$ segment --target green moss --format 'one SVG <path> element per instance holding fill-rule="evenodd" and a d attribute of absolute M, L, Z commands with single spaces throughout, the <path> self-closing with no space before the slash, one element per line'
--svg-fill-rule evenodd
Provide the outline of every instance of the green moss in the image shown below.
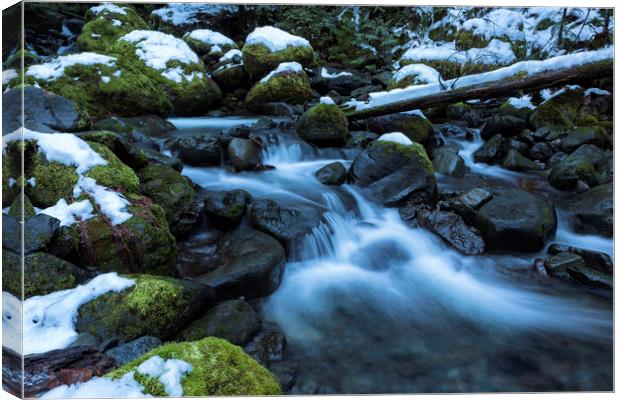
<path fill-rule="evenodd" d="M 202 58 L 206 58 L 211 53 L 212 47 L 211 45 L 201 41 L 193 38 L 189 36 L 190 32 L 187 32 L 182 39 Z M 235 44 L 231 45 L 225 44 L 223 45 L 218 45 L 223 53 L 225 53 L 232 49 L 236 49 L 239 47 Z"/>
<path fill-rule="evenodd" d="M 239 347 L 235 346 L 224 340 L 210 337 L 194 342 L 170 343 L 155 349 L 126 365 L 105 375 L 113 379 L 119 379 L 128 372 L 134 371 L 143 362 L 156 355 L 166 359 L 180 359 L 192 365 L 192 371 L 182 378 L 183 396 L 231 396 L 276 395 L 281 394 L 281 390 L 276 379 L 270 372 L 249 356 Z M 150 384 L 146 392 L 155 395 L 161 395 L 161 388 L 157 385 Z"/>
<path fill-rule="evenodd" d="M 139 179 L 132 169 L 120 161 L 112 151 L 103 144 L 95 142 L 89 142 L 90 147 L 103 157 L 107 161 L 106 165 L 95 166 L 85 173 L 85 176 L 95 179 L 98 184 L 118 191 L 135 193 L 139 193 L 139 187 L 140 183 Z"/>
<path fill-rule="evenodd" d="M 22 57 L 23 59 L 24 66 L 28 66 L 32 64 L 40 63 L 41 58 L 35 54 L 29 51 L 24 49 L 20 49 L 12 55 L 6 60 L 5 65 L 10 68 L 13 68 L 19 71 L 21 69 Z"/>
<path fill-rule="evenodd" d="M 386 141 L 375 141 L 372 145 L 380 147 L 388 154 L 392 152 L 397 152 L 405 155 L 409 158 L 412 158 L 418 161 L 430 174 L 434 174 L 434 167 L 424 148 L 421 144 L 414 142 L 410 145 Z"/>
<path fill-rule="evenodd" d="M 147 30 L 148 26 L 131 5 L 124 4 L 125 14 L 115 13 L 114 12 L 108 13 L 103 12 L 98 15 L 94 15 L 89 11 L 86 18 L 90 17 L 89 21 L 85 23 L 80 34 L 77 39 L 77 43 L 81 50 L 86 51 L 90 51 L 103 53 L 122 36 L 134 30 Z M 121 25 L 117 27 L 112 20 L 120 21 Z"/>
<path fill-rule="evenodd" d="M 281 62 L 290 62 L 294 61 L 298 62 L 304 66 L 308 66 L 312 64 L 314 59 L 312 47 L 300 47 L 290 46 L 281 51 L 273 52 L 265 46 L 260 44 L 251 44 L 242 47 L 244 67 L 248 75 L 252 81 L 257 81 L 266 75 L 272 70 L 276 68 Z"/>
<path fill-rule="evenodd" d="M 456 49 L 460 51 L 464 51 L 469 50 L 473 48 L 482 48 L 486 47 L 490 42 L 483 37 L 475 34 L 467 30 L 462 29 L 457 32 L 455 36 L 455 45 Z"/>
<path fill-rule="evenodd" d="M 464 64 L 460 62 L 444 60 L 420 60 L 412 61 L 407 59 L 399 61 L 400 67 L 415 63 L 422 63 L 432 67 L 439 72 L 443 79 L 447 80 L 466 75 L 490 71 L 503 67 L 499 64 L 490 64 L 468 63 Z"/>
<path fill-rule="evenodd" d="M 553 21 L 548 17 L 546 17 L 539 21 L 536 26 L 536 30 L 540 31 L 545 30 L 547 29 L 553 25 Z"/>
<path fill-rule="evenodd" d="M 337 105 L 329 104 L 317 104 L 306 111 L 299 120 L 297 127 L 297 131 L 301 138 L 308 141 L 315 142 L 340 142 L 345 141 L 348 135 L 348 122 L 343 112 Z"/>
<path fill-rule="evenodd" d="M 515 55 L 518 60 L 521 60 L 526 58 L 527 54 L 527 44 L 525 41 L 515 40 L 509 40 L 505 40 L 511 44 L 511 48 Z"/>
<path fill-rule="evenodd" d="M 22 219 L 22 209 L 23 211 L 23 221 L 26 221 L 37 214 L 31 202 L 27 196 L 24 196 L 23 201 L 23 209 L 22 206 L 21 196 L 17 196 L 11 205 L 8 214 L 12 216 L 20 222 Z"/>
<path fill-rule="evenodd" d="M 25 193 L 31 200 L 34 206 L 42 208 L 46 208 L 56 204 L 60 198 L 67 199 L 73 195 L 73 190 L 78 180 L 78 176 L 75 171 L 75 167 L 65 165 L 55 161 L 48 161 L 42 153 L 37 153 L 32 159 L 32 168 L 30 171 L 26 170 L 27 179 L 34 176 L 36 184 L 33 186 L 27 184 L 24 189 Z"/>
<path fill-rule="evenodd" d="M 580 111 L 583 95 L 583 89 L 568 89 L 563 93 L 558 95 L 540 104 L 532 114 L 530 118 L 530 122 L 536 129 L 544 127 L 552 127 L 571 128 L 575 126 L 580 115 Z"/>
<path fill-rule="evenodd" d="M 302 104 L 307 101 L 312 97 L 312 93 L 308 77 L 305 73 L 283 73 L 275 76 L 264 83 L 259 82 L 254 85 L 248 93 L 245 100 L 248 107 L 257 106 L 269 102 L 286 102 L 292 104 Z"/>
<path fill-rule="evenodd" d="M 14 177 L 19 178 L 19 165 L 15 163 L 21 159 L 18 153 L 14 157 L 8 150 L 2 157 L 2 201 L 3 207 L 10 206 L 20 192 L 20 187 L 15 183 L 19 180 Z"/>

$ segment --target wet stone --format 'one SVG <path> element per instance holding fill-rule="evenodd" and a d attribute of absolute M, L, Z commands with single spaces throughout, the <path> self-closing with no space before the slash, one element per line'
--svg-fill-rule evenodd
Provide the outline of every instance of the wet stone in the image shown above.
<path fill-rule="evenodd" d="M 567 277 L 569 276 L 567 271 L 569 268 L 575 270 L 583 268 L 586 266 L 584 259 L 578 255 L 567 252 L 561 252 L 545 260 L 545 268 L 548 274 L 552 276 L 561 277 Z"/>

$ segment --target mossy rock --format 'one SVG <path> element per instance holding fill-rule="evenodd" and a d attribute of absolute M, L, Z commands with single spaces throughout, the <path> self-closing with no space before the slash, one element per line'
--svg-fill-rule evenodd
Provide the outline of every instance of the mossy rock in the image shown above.
<path fill-rule="evenodd" d="M 43 295 L 62 290 L 73 288 L 82 283 L 89 278 L 89 273 L 66 261 L 47 253 L 39 252 L 27 255 L 24 258 L 23 294 L 25 298 L 39 295 Z M 3 250 L 2 257 L 3 269 L 2 267 L 3 290 L 7 291 L 19 297 L 22 289 L 22 267 L 21 258 L 16 254 Z"/>
<path fill-rule="evenodd" d="M 176 275 L 176 269 L 177 251 L 175 237 L 170 233 L 164 210 L 149 198 L 127 193 L 126 197 L 130 204 L 126 209 L 133 216 L 120 225 L 112 226 L 107 219 L 102 216 L 98 216 L 79 223 L 77 233 L 80 239 L 79 251 L 81 264 L 97 266 L 101 272 L 119 272 L 123 273 L 142 272 L 160 275 Z"/>
<path fill-rule="evenodd" d="M 201 340 L 192 342 L 170 343 L 154 349 L 128 364 L 107 374 L 111 379 L 119 379 L 128 373 L 134 372 L 134 378 L 145 386 L 145 392 L 155 396 L 167 396 L 162 384 L 156 379 L 137 373 L 136 369 L 140 364 L 154 356 L 158 356 L 165 360 L 172 359 L 180 359 L 192 365 L 192 370 L 181 379 L 183 390 L 183 396 L 243 396 L 276 395 L 282 394 L 277 380 L 268 370 L 244 352 L 240 347 L 233 345 L 222 339 L 209 337 Z"/>
<path fill-rule="evenodd" d="M 20 177 L 20 167 L 21 161 L 20 153 L 10 152 L 8 150 L 15 146 L 7 145 L 7 153 L 2 155 L 2 202 L 3 208 L 10 206 L 20 193 L 20 186 L 16 184 Z"/>
<path fill-rule="evenodd" d="M 525 107 L 521 108 L 517 108 L 511 104 L 506 100 L 498 109 L 500 115 L 508 115 L 516 117 L 523 119 L 527 121 L 532 113 L 534 111 L 529 108 Z"/>
<path fill-rule="evenodd" d="M 265 83 L 257 82 L 247 94 L 245 101 L 248 108 L 258 108 L 265 103 L 272 102 L 283 102 L 291 104 L 302 104 L 312 98 L 312 92 L 309 80 L 305 72 L 299 73 L 283 73 L 275 75 Z"/>
<path fill-rule="evenodd" d="M 456 33 L 455 38 L 455 45 L 456 49 L 460 51 L 464 51 L 469 50 L 473 48 L 482 48 L 486 47 L 490 43 L 483 36 L 475 34 L 465 29 L 461 29 Z"/>
<path fill-rule="evenodd" d="M 300 118 L 297 124 L 296 130 L 300 137 L 307 141 L 315 143 L 342 143 L 347 140 L 348 132 L 348 122 L 342 110 L 336 104 L 317 104 L 306 111 Z"/>
<path fill-rule="evenodd" d="M 95 15 L 90 9 L 87 13 L 86 18 L 88 21 L 84 25 L 80 34 L 77 39 L 77 43 L 80 49 L 84 51 L 91 51 L 103 53 L 122 36 L 134 30 L 143 30 L 148 29 L 148 25 L 138 14 L 132 5 L 125 4 L 121 6 L 124 10 L 125 14 L 115 12 L 103 11 Z"/>
<path fill-rule="evenodd" d="M 85 176 L 95 179 L 98 184 L 122 192 L 139 193 L 140 189 L 140 180 L 132 169 L 120 161 L 112 151 L 106 145 L 91 141 L 90 140 L 89 144 L 92 149 L 103 157 L 107 161 L 106 165 L 95 166 L 86 172 Z"/>
<path fill-rule="evenodd" d="M 190 36 L 191 32 L 187 32 L 182 38 L 192 49 L 198 55 L 203 59 L 207 60 L 211 59 L 216 60 L 224 54 L 229 51 L 233 49 L 238 49 L 238 46 L 235 44 L 218 44 L 217 46 L 220 50 L 217 54 L 213 54 L 212 50 L 214 50 L 212 45 L 210 44 L 194 38 Z"/>
<path fill-rule="evenodd" d="M 193 316 L 209 303 L 213 301 L 213 289 L 208 286 L 191 281 L 144 274 L 123 276 L 134 280 L 134 285 L 120 292 L 109 292 L 94 299 L 80 307 L 76 325 L 77 333 L 88 333 L 101 340 L 115 337 L 124 342 L 146 335 L 155 336 L 161 339 L 165 339 L 175 334 Z"/>
<path fill-rule="evenodd" d="M 578 121 L 581 116 L 580 111 L 584 91 L 580 88 L 576 89 L 567 89 L 562 93 L 540 104 L 532 114 L 530 118 L 530 122 L 533 127 L 537 129 L 545 127 L 567 128 L 571 128 L 583 121 Z"/>
<path fill-rule="evenodd" d="M 14 200 L 9 209 L 7 213 L 19 221 L 22 220 L 22 211 L 23 213 L 23 220 L 26 221 L 37 214 L 31 202 L 27 196 L 23 196 L 23 205 L 21 196 L 17 196 Z"/>
<path fill-rule="evenodd" d="M 297 62 L 306 67 L 312 66 L 314 62 L 314 53 L 312 47 L 296 46 L 290 46 L 281 51 L 273 52 L 268 48 L 261 44 L 244 45 L 242 49 L 244 67 L 248 75 L 252 81 L 257 81 L 266 75 L 272 70 L 276 68 L 280 63 L 287 62 Z"/>
<path fill-rule="evenodd" d="M 402 132 L 406 136 L 413 141 L 419 143 L 426 143 L 433 130 L 432 123 L 426 118 L 420 115 L 401 113 L 371 118 L 367 121 L 369 130 L 376 133 Z"/>
<path fill-rule="evenodd" d="M 197 223 L 199 216 L 199 208 L 196 198 L 196 193 L 190 180 L 172 168 L 168 166 L 151 163 L 146 167 L 138 171 L 138 175 L 140 176 L 142 192 L 154 201 L 164 209 L 170 229 L 171 233 L 176 236 L 180 236 L 189 232 Z"/>
<path fill-rule="evenodd" d="M 8 58 L 4 63 L 5 67 L 3 68 L 13 68 L 19 71 L 21 68 L 22 58 L 25 67 L 34 64 L 38 63 L 42 60 L 39 56 L 29 51 L 24 49 L 20 49 Z"/>

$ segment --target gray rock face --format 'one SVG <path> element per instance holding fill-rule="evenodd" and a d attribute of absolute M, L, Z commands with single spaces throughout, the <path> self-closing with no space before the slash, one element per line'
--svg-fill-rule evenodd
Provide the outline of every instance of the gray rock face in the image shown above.
<path fill-rule="evenodd" d="M 26 255 L 37 251 L 43 251 L 47 250 L 48 245 L 55 237 L 60 225 L 60 220 L 45 214 L 37 214 L 27 221 L 24 228 L 24 251 Z"/>
<path fill-rule="evenodd" d="M 174 155 L 187 164 L 202 166 L 220 166 L 222 159 L 221 133 L 209 133 L 197 131 L 196 133 L 189 133 L 182 136 L 173 137 L 166 141 L 165 148 L 170 150 Z"/>
<path fill-rule="evenodd" d="M 610 274 L 613 273 L 613 261 L 609 255 L 605 253 L 593 250 L 575 247 L 562 244 L 555 243 L 550 245 L 547 251 L 549 254 L 554 255 L 564 252 L 575 254 L 583 258 L 587 267 Z"/>
<path fill-rule="evenodd" d="M 6 213 L 2 213 L 2 248 L 10 251 L 14 253 L 21 253 L 21 224 L 12 216 Z"/>
<path fill-rule="evenodd" d="M 83 129 L 86 122 L 86 114 L 72 101 L 53 93 L 34 86 L 29 86 L 23 89 L 24 97 L 24 119 L 26 128 L 41 132 L 69 132 Z M 2 117 L 3 135 L 9 134 L 21 126 L 21 89 L 12 89 L 3 94 L 3 110 Z"/>
<path fill-rule="evenodd" d="M 150 336 L 143 336 L 139 338 L 105 351 L 105 354 L 115 359 L 118 366 L 123 365 L 132 361 L 138 358 L 152 349 L 161 345 L 162 341 L 156 337 Z"/>
<path fill-rule="evenodd" d="M 608 153 L 591 144 L 586 144 L 581 146 L 568 156 L 557 163 L 550 171 L 548 177 L 549 183 L 556 188 L 562 190 L 570 190 L 574 189 L 577 182 L 581 180 L 591 187 L 612 181 L 612 161 L 613 157 Z"/>
<path fill-rule="evenodd" d="M 472 228 L 466 225 L 464 221 L 459 215 L 450 212 L 438 211 L 431 212 L 426 210 L 422 210 L 418 212 L 417 216 L 421 226 L 438 235 L 446 242 L 463 254 L 468 255 L 475 255 L 482 254 L 485 249 L 485 243 L 481 236 Z"/>
<path fill-rule="evenodd" d="M 216 228 L 223 230 L 229 230 L 237 227 L 246 213 L 246 209 L 251 200 L 251 195 L 247 191 L 238 189 L 229 191 L 213 191 L 208 193 L 205 198 L 204 205 L 204 212 Z"/>
<path fill-rule="evenodd" d="M 487 202 L 493 198 L 493 195 L 487 191 L 481 188 L 475 188 L 461 195 L 451 202 L 451 206 L 467 223 L 471 224 L 478 210 Z"/>
<path fill-rule="evenodd" d="M 567 209 L 569 213 L 568 217 L 571 228 L 577 232 L 585 234 L 594 234 L 609 237 L 613 236 L 613 212 L 614 208 L 613 201 L 613 184 L 609 183 L 595 187 L 577 196 L 567 203 Z"/>
<path fill-rule="evenodd" d="M 510 115 L 497 115 L 486 119 L 484 124 L 481 129 L 481 137 L 484 139 L 488 139 L 497 134 L 499 134 L 506 137 L 515 135 L 521 132 L 526 127 L 527 123 L 524 119 Z"/>
<path fill-rule="evenodd" d="M 548 239 L 555 234 L 557 223 L 555 211 L 544 199 L 530 193 L 516 189 L 511 189 L 494 198 L 481 207 L 474 219 L 474 223 L 481 231 L 487 245 L 490 249 L 498 251 L 511 251 L 532 252 L 540 250 Z"/>
<path fill-rule="evenodd" d="M 243 139 L 235 138 L 230 141 L 227 148 L 228 155 L 233 165 L 237 171 L 251 170 L 257 168 L 261 163 L 261 148 L 259 144 L 253 140 L 249 139 Z"/>
<path fill-rule="evenodd" d="M 462 157 L 458 155 L 458 150 L 447 146 L 446 146 L 433 150 L 433 165 L 436 172 L 457 177 L 462 177 L 467 172 L 467 168 Z"/>
<path fill-rule="evenodd" d="M 474 152 L 473 157 L 475 162 L 482 162 L 490 164 L 501 159 L 504 154 L 504 144 L 505 140 L 502 136 L 498 134 L 490 138 L 478 149 Z"/>
<path fill-rule="evenodd" d="M 346 178 L 346 169 L 342 163 L 338 162 L 332 162 L 322 167 L 314 173 L 315 175 L 320 182 L 326 185 L 340 185 L 344 183 Z"/>
<path fill-rule="evenodd" d="M 177 335 L 177 339 L 181 341 L 190 341 L 199 340 L 205 337 L 213 336 L 225 339 L 236 345 L 243 345 L 247 343 L 261 327 L 261 321 L 259 315 L 250 304 L 242 300 L 229 300 L 218 304 L 212 308 L 202 317 L 192 322 Z"/>
<path fill-rule="evenodd" d="M 561 252 L 545 260 L 545 268 L 548 274 L 552 276 L 561 277 L 565 278 L 569 276 L 568 273 L 569 268 L 579 269 L 584 268 L 586 264 L 582 257 L 572 253 L 566 252 Z"/>
<path fill-rule="evenodd" d="M 144 135 L 155 137 L 166 137 L 168 133 L 176 129 L 174 125 L 165 119 L 154 115 L 147 115 L 138 117 L 112 117 L 97 121 L 93 125 L 93 129 L 100 130 L 107 130 L 117 132 L 127 133 L 139 140 L 139 136 Z"/>
<path fill-rule="evenodd" d="M 501 165 L 505 168 L 516 171 L 529 171 L 540 170 L 542 167 L 513 149 L 510 149 L 507 153 Z"/>

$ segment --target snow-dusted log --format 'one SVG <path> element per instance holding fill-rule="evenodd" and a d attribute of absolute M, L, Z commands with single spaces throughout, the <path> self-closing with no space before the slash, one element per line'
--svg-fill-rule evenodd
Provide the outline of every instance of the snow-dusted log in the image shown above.
<path fill-rule="evenodd" d="M 435 84 L 413 86 L 403 89 L 397 89 L 387 92 L 371 93 L 367 102 L 353 100 L 343 105 L 343 110 L 348 119 L 360 119 L 418 109 L 442 106 L 462 101 L 477 99 L 482 100 L 512 95 L 521 90 L 534 90 L 571 84 L 576 84 L 613 76 L 613 47 L 610 52 L 606 49 L 601 51 L 580 53 L 556 57 L 542 61 L 525 61 L 490 72 L 466 76 Z"/>

